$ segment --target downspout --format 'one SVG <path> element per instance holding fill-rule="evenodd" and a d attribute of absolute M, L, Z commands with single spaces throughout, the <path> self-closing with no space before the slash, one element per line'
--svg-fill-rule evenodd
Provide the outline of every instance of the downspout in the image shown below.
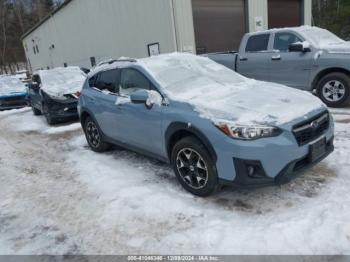
<path fill-rule="evenodd" d="M 180 50 L 178 48 L 178 42 L 177 35 L 176 22 L 175 13 L 174 0 L 169 0 L 170 2 L 171 13 L 172 25 L 173 36 L 175 51 L 179 52 Z"/>

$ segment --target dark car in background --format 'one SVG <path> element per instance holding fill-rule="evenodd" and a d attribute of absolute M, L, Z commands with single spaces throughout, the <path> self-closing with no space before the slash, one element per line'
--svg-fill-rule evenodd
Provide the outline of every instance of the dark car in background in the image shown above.
<path fill-rule="evenodd" d="M 27 88 L 24 83 L 21 82 L 17 77 L 10 75 L 3 75 L 5 76 L 0 76 L 0 110 L 4 110 L 15 109 L 21 108 L 27 106 Z"/>
<path fill-rule="evenodd" d="M 77 104 L 82 86 L 86 78 L 86 74 L 78 67 L 67 67 L 65 68 L 57 68 L 50 70 L 39 70 L 33 74 L 31 84 L 29 84 L 28 99 L 33 111 L 34 115 L 44 115 L 49 125 L 52 125 L 60 122 L 78 117 L 77 110 Z"/>

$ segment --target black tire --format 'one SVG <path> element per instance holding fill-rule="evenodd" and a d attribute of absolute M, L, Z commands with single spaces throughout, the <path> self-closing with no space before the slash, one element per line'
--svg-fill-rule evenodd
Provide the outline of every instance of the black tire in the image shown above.
<path fill-rule="evenodd" d="M 317 88 L 317 95 L 327 106 L 332 107 L 343 107 L 349 104 L 350 96 L 350 77 L 344 73 L 337 72 L 328 74 L 322 78 L 318 83 Z M 342 95 L 339 91 L 337 95 L 337 90 L 341 89 L 344 90 Z M 328 95 L 324 93 L 329 90 Z M 328 88 L 333 88 L 332 90 Z"/>
<path fill-rule="evenodd" d="M 87 141 L 91 149 L 95 152 L 102 152 L 106 151 L 112 146 L 108 143 L 103 141 L 102 133 L 99 127 L 92 118 L 88 117 L 87 118 L 84 123 L 83 127 L 86 138 Z"/>
<path fill-rule="evenodd" d="M 172 150 L 171 159 L 172 166 L 179 182 L 186 190 L 195 195 L 203 197 L 209 196 L 218 190 L 219 186 L 217 173 L 215 164 L 207 150 L 203 144 L 199 140 L 194 137 L 185 137 L 176 143 Z M 184 159 L 186 155 L 190 152 L 185 150 L 193 150 L 189 158 Z M 199 169 L 198 166 L 202 166 Z"/>
<path fill-rule="evenodd" d="M 49 112 L 48 107 L 45 103 L 43 106 L 43 113 L 45 117 L 48 124 L 49 125 L 53 125 L 57 123 L 58 122 L 54 119 L 56 118 L 53 118 Z"/>
<path fill-rule="evenodd" d="M 42 115 L 42 113 L 39 109 L 35 108 L 30 102 L 30 105 L 32 109 L 34 115 L 37 116 Z"/>

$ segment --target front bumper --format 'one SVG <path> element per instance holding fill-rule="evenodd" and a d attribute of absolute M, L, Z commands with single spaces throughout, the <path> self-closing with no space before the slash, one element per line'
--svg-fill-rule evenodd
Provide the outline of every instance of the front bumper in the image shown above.
<path fill-rule="evenodd" d="M 229 181 L 224 179 L 220 179 L 221 184 L 231 185 L 244 187 L 248 186 L 253 187 L 257 187 L 273 185 L 280 185 L 288 183 L 292 180 L 317 164 L 327 157 L 330 154 L 334 151 L 334 145 L 333 143 L 334 139 L 333 137 L 326 143 L 326 150 L 323 155 L 316 159 L 317 160 L 312 160 L 310 153 L 303 157 L 292 161 L 285 166 L 274 178 L 267 176 L 265 171 L 260 161 L 256 161 L 240 159 L 236 158 L 233 159 L 234 164 L 236 173 L 237 174 L 234 181 Z M 248 167 L 254 167 L 257 174 L 257 176 L 253 177 L 250 176 Z"/>
<path fill-rule="evenodd" d="M 326 152 L 316 160 L 311 160 L 310 155 L 311 153 L 310 144 L 298 145 L 297 141 L 292 132 L 288 131 L 284 131 L 280 136 L 260 139 L 253 141 L 243 141 L 226 138 L 214 141 L 213 146 L 215 149 L 217 156 L 216 166 L 220 182 L 224 184 L 244 186 L 260 186 L 286 183 L 295 177 L 319 162 L 330 154 L 334 149 L 333 143 L 334 133 L 334 126 L 332 121 L 328 129 L 315 140 L 324 137 L 326 140 Z M 247 165 L 255 167 L 258 171 L 257 177 L 248 176 Z"/>
<path fill-rule="evenodd" d="M 24 107 L 28 105 L 27 96 L 26 94 L 22 94 L 20 95 L 13 95 L 4 97 L 0 97 L 0 110 L 4 110 L 17 109 Z"/>
<path fill-rule="evenodd" d="M 58 107 L 56 105 L 55 108 L 49 108 L 49 113 L 51 117 L 59 119 L 69 118 L 78 117 L 77 104 L 78 103 L 74 103 L 70 104 L 65 104 Z"/>

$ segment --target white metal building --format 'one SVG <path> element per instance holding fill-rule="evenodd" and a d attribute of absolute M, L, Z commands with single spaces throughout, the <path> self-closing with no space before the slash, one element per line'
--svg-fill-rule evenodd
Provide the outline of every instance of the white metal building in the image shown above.
<path fill-rule="evenodd" d="M 23 42 L 27 58 L 31 69 L 48 68 L 71 65 L 90 67 L 102 60 L 107 58 L 130 57 L 145 57 L 153 54 L 180 51 L 199 53 L 234 50 L 238 48 L 241 37 L 245 32 L 263 30 L 269 28 L 289 26 L 295 26 L 303 24 L 311 24 L 311 0 L 66 0 L 62 6 L 26 33 L 23 37 Z"/>

